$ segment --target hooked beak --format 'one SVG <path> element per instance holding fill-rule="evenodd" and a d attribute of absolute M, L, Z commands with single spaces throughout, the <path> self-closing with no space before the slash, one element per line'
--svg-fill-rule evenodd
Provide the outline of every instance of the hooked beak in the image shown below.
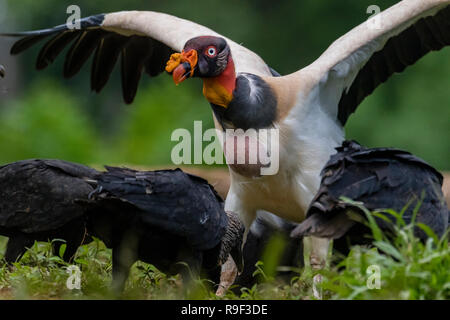
<path fill-rule="evenodd" d="M 172 74 L 174 83 L 177 85 L 182 82 L 189 77 L 192 71 L 192 69 L 189 63 L 187 62 L 185 62 L 176 67 Z"/>
<path fill-rule="evenodd" d="M 171 57 L 167 63 L 166 67 L 166 71 L 172 74 L 174 81 L 177 85 L 185 80 L 190 77 L 192 77 L 197 66 L 198 58 L 197 51 L 193 49 L 186 52 L 184 50 L 180 53 L 175 53 L 171 55 Z"/>

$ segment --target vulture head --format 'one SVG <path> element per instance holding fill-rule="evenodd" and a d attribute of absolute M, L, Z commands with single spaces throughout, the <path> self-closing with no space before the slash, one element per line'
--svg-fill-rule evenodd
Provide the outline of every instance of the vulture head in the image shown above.
<path fill-rule="evenodd" d="M 208 101 L 215 104 L 226 108 L 233 98 L 233 92 L 235 88 L 236 76 L 234 64 L 231 55 L 231 49 L 224 38 L 212 36 L 199 36 L 191 39 L 187 41 L 182 52 L 173 54 L 167 64 L 166 71 L 172 74 L 174 81 L 177 85 L 187 79 L 193 77 L 197 77 L 202 78 L 204 83 L 203 92 Z"/>

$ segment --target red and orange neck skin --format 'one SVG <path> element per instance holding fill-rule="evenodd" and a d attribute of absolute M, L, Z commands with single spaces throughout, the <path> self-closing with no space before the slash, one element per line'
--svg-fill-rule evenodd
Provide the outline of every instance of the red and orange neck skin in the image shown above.
<path fill-rule="evenodd" d="M 236 78 L 235 67 L 234 62 L 231 56 L 228 59 L 227 67 L 225 69 L 219 76 L 215 77 L 206 78 L 202 78 L 203 82 L 203 93 L 205 97 L 209 102 L 222 107 L 227 108 L 229 104 L 233 98 L 233 92 L 236 86 Z"/>

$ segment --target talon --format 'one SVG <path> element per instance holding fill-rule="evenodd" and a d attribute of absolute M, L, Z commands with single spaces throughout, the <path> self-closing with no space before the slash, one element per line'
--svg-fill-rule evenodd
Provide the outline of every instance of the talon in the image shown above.
<path fill-rule="evenodd" d="M 320 288 L 316 288 L 318 287 L 316 286 L 321 284 L 323 279 L 322 280 L 322 275 L 318 274 L 313 277 L 313 294 L 314 298 L 319 299 L 317 300 L 322 300 L 322 289 Z"/>
<path fill-rule="evenodd" d="M 229 288 L 234 282 L 236 278 L 238 273 L 238 269 L 236 265 L 236 264 L 231 256 L 229 256 L 226 262 L 222 265 L 221 270 L 220 283 L 216 292 L 217 297 L 223 297 Z"/>

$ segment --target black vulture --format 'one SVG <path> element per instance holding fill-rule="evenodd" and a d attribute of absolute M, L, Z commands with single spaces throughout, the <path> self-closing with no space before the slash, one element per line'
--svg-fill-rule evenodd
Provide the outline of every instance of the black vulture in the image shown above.
<path fill-rule="evenodd" d="M 107 171 L 98 175 L 95 179 L 96 189 L 85 204 L 92 212 L 89 216 L 88 229 L 90 233 L 104 241 L 105 245 L 113 250 L 113 286 L 116 291 L 122 291 L 131 266 L 135 261 L 140 260 L 154 265 L 163 272 L 171 274 L 181 273 L 184 281 L 192 280 L 192 274 L 197 274 L 201 272 L 209 278 L 219 282 L 222 267 L 231 255 L 237 269 L 242 270 L 242 244 L 244 227 L 236 214 L 224 211 L 224 202 L 207 181 L 199 177 L 188 174 L 179 169 L 172 170 L 140 171 L 124 168 L 106 167 Z M 231 272 L 235 276 L 237 272 Z"/>
<path fill-rule="evenodd" d="M 342 196 L 362 203 L 368 210 L 392 209 L 398 212 L 404 210 L 403 219 L 406 224 L 410 224 L 416 211 L 415 222 L 425 224 L 440 238 L 446 231 L 448 226 L 448 211 L 442 191 L 443 176 L 423 160 L 406 151 L 390 148 L 366 148 L 353 141 L 345 141 L 342 146 L 336 148 L 337 153 L 332 156 L 322 171 L 322 178 L 320 188 L 310 205 L 307 214 L 307 219 L 298 226 L 292 233 L 292 237 L 307 236 L 313 236 L 338 239 L 346 235 L 351 244 L 363 244 L 371 241 L 362 235 L 369 232 L 368 228 L 348 216 L 350 212 L 359 214 L 358 216 L 365 217 L 364 213 L 354 205 L 342 200 Z M 386 221 L 378 217 L 374 217 L 377 224 L 388 236 L 397 220 L 391 215 L 385 214 L 390 221 Z M 428 235 L 416 225 L 414 231 L 415 236 L 424 241 Z M 345 252 L 342 241 L 341 250 Z M 420 204 L 419 210 L 414 209 Z"/>
<path fill-rule="evenodd" d="M 87 197 L 94 190 L 84 179 L 93 177 L 99 172 L 95 170 L 82 165 L 59 160 L 43 160 L 33 159 L 15 162 L 0 167 L 0 234 L 9 237 L 5 257 L 6 262 L 11 263 L 17 261 L 35 241 L 47 241 L 55 239 L 62 239 L 66 241 L 66 249 L 63 257 L 67 262 L 72 258 L 80 244 L 86 239 L 86 235 L 84 215 L 85 208 L 74 200 Z M 59 248 L 62 242 L 55 242 L 53 248 L 55 253 L 59 253 Z"/>

